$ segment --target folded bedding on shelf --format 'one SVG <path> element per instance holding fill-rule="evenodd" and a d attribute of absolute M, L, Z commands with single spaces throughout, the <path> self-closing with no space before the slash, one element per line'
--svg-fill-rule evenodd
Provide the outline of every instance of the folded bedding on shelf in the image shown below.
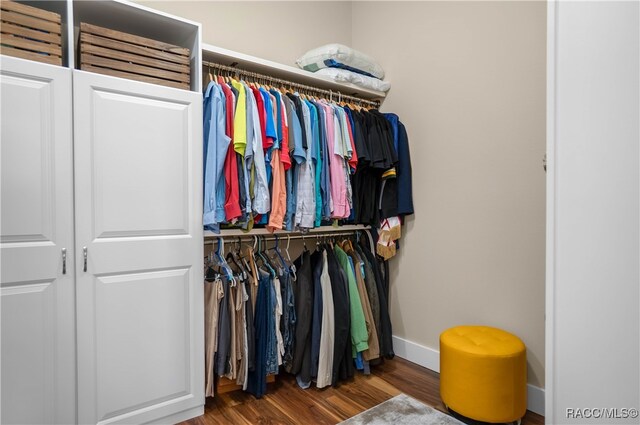
<path fill-rule="evenodd" d="M 382 68 L 375 60 L 363 53 L 344 45 L 335 43 L 321 46 L 310 50 L 296 60 L 296 64 L 301 68 L 313 72 L 326 68 L 336 68 L 348 70 L 354 72 L 375 78 L 381 79 L 385 76 Z"/>
<path fill-rule="evenodd" d="M 315 74 L 323 76 L 337 82 L 351 83 L 360 87 L 367 89 L 387 92 L 390 88 L 390 83 L 386 81 L 381 80 L 357 73 L 342 69 L 332 68 L 322 68 L 315 72 Z"/>

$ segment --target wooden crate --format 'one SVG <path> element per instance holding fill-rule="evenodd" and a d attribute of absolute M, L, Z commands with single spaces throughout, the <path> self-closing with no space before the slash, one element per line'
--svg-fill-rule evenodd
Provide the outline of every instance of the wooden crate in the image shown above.
<path fill-rule="evenodd" d="M 1 0 L 0 5 L 1 10 L 0 19 L 0 53 L 6 55 L 57 65 L 62 65 L 61 18 L 59 14 L 7 0 Z"/>
<path fill-rule="evenodd" d="M 190 50 L 182 47 L 85 23 L 80 24 L 80 69 L 97 73 L 178 88 L 190 90 Z"/>

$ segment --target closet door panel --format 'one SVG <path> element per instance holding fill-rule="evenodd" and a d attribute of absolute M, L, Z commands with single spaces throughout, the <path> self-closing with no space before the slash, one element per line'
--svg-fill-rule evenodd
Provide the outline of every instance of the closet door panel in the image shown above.
<path fill-rule="evenodd" d="M 83 423 L 138 423 L 155 421 L 204 404 L 203 364 L 202 207 L 202 165 L 201 94 L 88 73 L 77 70 L 74 74 L 77 274 L 79 399 L 79 421 Z M 83 250 L 87 253 L 85 271 Z"/>
<path fill-rule="evenodd" d="M 74 423 L 76 419 L 75 390 L 75 296 L 73 256 L 73 204 L 71 71 L 65 68 L 2 56 L 0 77 L 2 122 L 1 129 L 1 234 L 0 238 L 1 278 L 1 378 L 2 396 L 0 420 L 4 423 Z M 62 249 L 66 249 L 66 266 L 63 271 Z"/>

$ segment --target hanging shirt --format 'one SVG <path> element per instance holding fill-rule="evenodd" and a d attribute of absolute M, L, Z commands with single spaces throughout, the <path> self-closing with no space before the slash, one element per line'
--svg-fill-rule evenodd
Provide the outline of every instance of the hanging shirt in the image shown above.
<path fill-rule="evenodd" d="M 239 200 L 239 189 L 237 169 L 236 153 L 234 149 L 227 149 L 224 165 L 225 185 L 225 200 L 224 204 L 225 216 L 225 220 L 230 222 L 241 216 L 241 212 Z M 219 76 L 219 83 L 225 95 L 226 126 L 225 131 L 232 143 L 234 136 L 233 116 L 235 103 L 232 91 L 226 84 L 223 79 Z"/>
<path fill-rule="evenodd" d="M 249 153 L 249 159 L 251 163 L 253 152 L 252 151 L 252 146 L 247 146 L 251 137 L 253 137 L 254 126 L 253 115 L 254 109 L 249 107 L 249 97 L 253 97 L 251 91 L 248 87 L 245 82 L 239 82 L 243 87 L 245 102 L 245 114 L 246 118 L 245 127 L 245 149 L 241 158 L 241 162 L 243 173 L 243 179 L 245 196 L 245 201 L 242 205 L 246 214 L 251 214 L 252 210 L 252 194 L 253 192 L 251 182 L 251 164 L 247 164 L 247 150 Z"/>
<path fill-rule="evenodd" d="M 328 148 L 327 144 L 328 140 L 328 127 L 325 109 L 321 103 L 315 102 L 318 111 L 320 140 L 320 161 L 321 166 L 320 173 L 316 175 L 316 179 L 320 179 L 319 192 L 321 193 L 316 193 L 316 223 L 323 219 L 329 220 L 331 216 L 330 202 L 330 178 L 329 163 Z M 318 208 L 318 200 L 320 200 L 320 205 Z"/>
<path fill-rule="evenodd" d="M 267 140 L 267 147 L 271 147 L 277 137 L 273 115 L 273 106 L 271 101 L 271 97 L 265 89 L 261 87 L 259 90 L 262 95 L 264 104 L 265 111 L 266 117 L 265 115 L 266 122 L 265 129 Z"/>
<path fill-rule="evenodd" d="M 281 131 L 279 128 L 279 124 L 277 114 L 277 100 L 273 94 L 269 93 L 268 94 L 271 100 L 272 109 L 271 110 L 273 122 L 274 123 L 275 133 L 274 145 L 277 149 L 280 145 Z"/>
<path fill-rule="evenodd" d="M 271 164 L 273 172 L 272 199 L 271 212 L 269 217 L 269 221 L 267 226 L 268 230 L 272 232 L 277 229 L 279 230 L 283 228 L 286 211 L 286 178 L 283 165 L 280 159 L 281 151 L 278 149 L 273 149 Z"/>
<path fill-rule="evenodd" d="M 237 219 L 241 222 L 246 222 L 246 213 L 245 209 L 246 199 L 246 187 L 244 179 L 244 173 L 243 156 L 237 154 L 234 149 L 233 159 L 234 157 L 236 164 L 234 169 L 235 177 L 237 178 L 238 186 L 237 193 L 238 191 L 238 202 L 240 210 L 240 215 Z M 234 101 L 233 116 L 232 122 L 235 122 L 235 118 L 239 95 L 239 91 L 231 84 L 229 87 L 232 93 Z M 232 144 L 237 131 L 233 125 L 233 131 Z M 227 220 L 235 224 L 236 218 L 231 220 Z"/>
<path fill-rule="evenodd" d="M 244 85 L 240 82 L 232 79 L 232 85 L 238 92 L 237 100 L 234 118 L 234 150 L 240 155 L 244 156 L 246 147 L 246 137 L 247 131 L 246 127 L 247 123 L 246 104 L 246 94 Z"/>
<path fill-rule="evenodd" d="M 354 270 L 346 253 L 339 247 L 335 244 L 334 252 L 340 266 L 347 276 L 350 307 L 350 312 L 351 336 L 353 351 L 353 357 L 356 358 L 356 353 L 364 351 L 368 349 L 368 336 L 364 314 L 357 287 Z"/>
<path fill-rule="evenodd" d="M 231 139 L 226 133 L 226 125 L 225 100 L 224 93 L 220 85 L 210 82 L 205 93 L 205 106 L 204 110 L 205 126 L 205 143 L 204 190 L 203 221 L 204 226 L 214 231 L 219 231 L 219 223 L 224 221 L 224 191 L 225 187 L 224 172 L 224 163 L 228 147 Z"/>
<path fill-rule="evenodd" d="M 287 114 L 286 109 L 284 102 L 284 98 L 282 96 L 280 99 L 281 106 L 280 110 L 281 114 L 282 126 L 283 133 L 282 134 L 281 159 L 285 171 L 290 169 L 291 165 L 291 159 L 289 149 L 289 138 L 288 134 L 289 130 Z"/>
<path fill-rule="evenodd" d="M 330 203 L 332 213 L 331 218 L 344 218 L 349 216 L 350 210 L 347 199 L 346 174 L 347 176 L 344 158 L 340 154 L 335 152 L 336 143 L 335 140 L 341 137 L 339 121 L 332 106 L 324 104 L 327 115 L 327 130 L 328 140 L 327 144 L 329 153 L 331 193 Z"/>
<path fill-rule="evenodd" d="M 315 200 L 314 171 L 312 157 L 312 150 L 310 146 L 306 153 L 306 158 L 305 162 L 296 168 L 298 172 L 297 177 L 297 200 L 295 218 L 295 223 L 297 227 L 304 228 L 313 228 L 315 221 Z M 305 126 L 304 132 L 308 141 L 313 141 L 311 122 L 311 116 L 309 107 L 305 102 L 301 102 L 302 109 Z"/>
<path fill-rule="evenodd" d="M 358 156 L 355 143 L 351 121 L 345 110 L 345 120 L 347 132 L 347 136 L 350 146 L 351 153 L 349 159 L 348 163 L 353 174 L 356 171 L 358 162 Z"/>
<path fill-rule="evenodd" d="M 321 221 L 321 213 L 322 203 L 320 191 L 320 182 L 322 162 L 320 147 L 320 121 L 316 105 L 310 101 L 305 101 L 310 111 L 312 135 L 311 144 L 311 158 L 313 163 L 312 165 L 314 169 L 314 178 L 313 182 L 314 188 L 314 226 L 319 226 Z"/>
<path fill-rule="evenodd" d="M 304 128 L 303 114 L 302 107 L 302 101 L 298 94 L 293 94 L 289 93 L 288 96 L 293 102 L 295 106 L 296 113 L 300 123 L 300 127 Z M 306 133 L 303 130 L 301 144 L 303 149 L 306 151 L 307 147 Z"/>
<path fill-rule="evenodd" d="M 323 201 L 326 191 L 323 190 L 322 183 L 324 177 L 323 173 L 325 170 L 324 157 L 325 143 L 326 145 L 324 110 L 318 103 L 312 101 L 317 115 L 317 126 L 318 132 L 317 149 L 317 154 L 315 170 L 315 183 L 316 205 L 316 210 L 315 227 L 320 227 L 323 216 Z"/>
<path fill-rule="evenodd" d="M 274 148 L 280 149 L 283 137 L 283 130 L 282 111 L 281 96 L 279 92 L 272 88 L 269 92 L 272 97 L 272 110 L 274 117 L 274 121 L 276 124 L 276 140 L 274 143 Z"/>
<path fill-rule="evenodd" d="M 291 168 L 286 171 L 287 203 L 284 226 L 289 231 L 294 230 L 295 222 L 295 213 L 297 202 L 297 166 L 294 164 L 301 164 L 304 160 L 304 151 L 301 146 L 301 132 L 302 132 L 293 101 L 288 97 L 284 96 L 283 99 L 285 103 L 285 107 L 287 114 L 287 122 L 289 123 L 288 132 L 288 139 L 290 147 L 290 154 L 294 161 Z"/>
<path fill-rule="evenodd" d="M 269 146 L 266 134 L 266 114 L 265 110 L 264 101 L 261 92 L 256 87 L 252 86 L 251 89 L 254 95 L 255 102 L 258 110 L 258 114 L 259 118 L 261 133 L 261 137 L 263 145 L 263 150 L 267 150 Z"/>
<path fill-rule="evenodd" d="M 408 215 L 414 212 L 412 196 L 412 174 L 410 154 L 407 133 L 404 125 L 399 119 L 397 115 L 385 112 L 384 116 L 393 126 L 394 145 L 397 151 L 398 163 L 396 167 L 397 173 L 397 213 L 401 215 Z"/>
<path fill-rule="evenodd" d="M 252 207 L 255 214 L 265 214 L 270 210 L 271 206 L 270 194 L 266 174 L 262 135 L 263 134 L 260 121 L 260 112 L 257 105 L 257 100 L 253 91 L 247 91 L 247 106 L 248 114 L 251 118 L 251 125 L 247 126 L 252 130 L 247 139 L 248 143 L 245 157 L 246 161 L 247 170 L 251 170 L 254 165 L 253 194 Z"/>

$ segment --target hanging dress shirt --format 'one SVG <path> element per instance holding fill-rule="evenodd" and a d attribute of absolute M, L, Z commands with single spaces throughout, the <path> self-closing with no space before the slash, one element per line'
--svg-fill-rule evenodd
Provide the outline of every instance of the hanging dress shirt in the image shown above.
<path fill-rule="evenodd" d="M 227 150 L 231 139 L 226 133 L 225 97 L 220 85 L 210 82 L 205 94 L 205 120 L 209 123 L 208 128 L 205 122 L 205 129 L 209 129 L 205 134 L 205 144 L 206 148 L 204 174 L 204 192 L 203 225 L 215 231 L 219 231 L 219 223 L 224 221 L 225 217 L 224 212 L 225 193 L 224 164 Z"/>

